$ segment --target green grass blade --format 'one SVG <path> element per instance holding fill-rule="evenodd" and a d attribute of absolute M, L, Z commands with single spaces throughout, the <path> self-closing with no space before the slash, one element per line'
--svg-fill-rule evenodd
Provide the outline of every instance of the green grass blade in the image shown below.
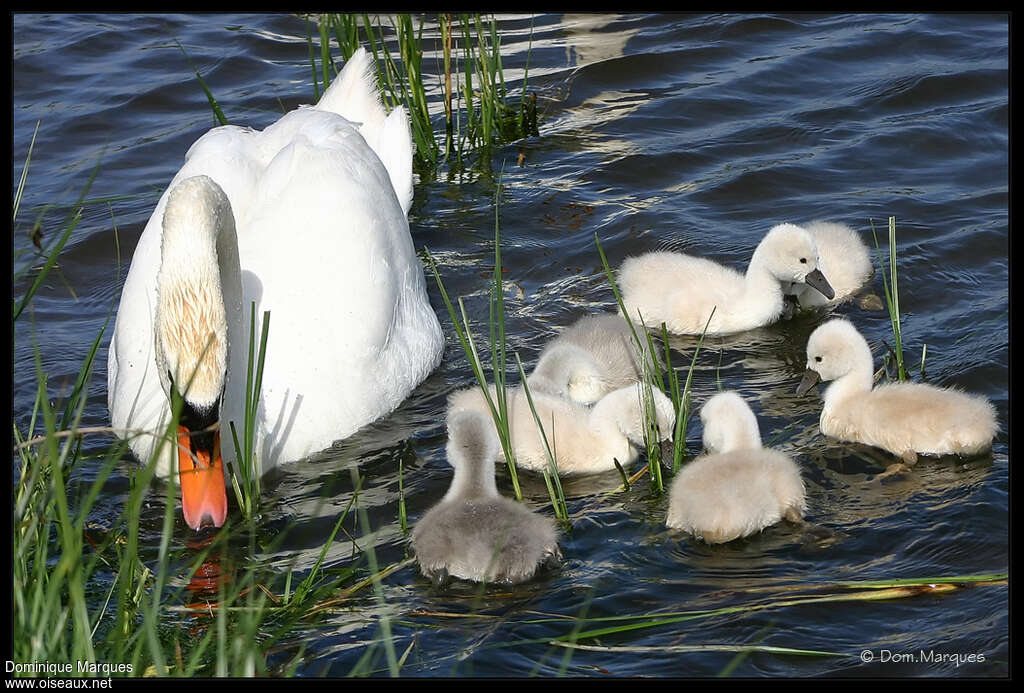
<path fill-rule="evenodd" d="M 197 78 L 202 89 L 208 100 L 208 102 L 217 121 L 221 126 L 230 124 L 220 107 L 217 101 L 198 70 L 181 44 L 175 39 L 176 44 L 182 52 Z"/>

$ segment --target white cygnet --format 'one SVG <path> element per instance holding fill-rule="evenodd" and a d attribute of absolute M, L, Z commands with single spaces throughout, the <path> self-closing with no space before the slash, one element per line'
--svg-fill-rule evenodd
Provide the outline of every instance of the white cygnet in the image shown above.
<path fill-rule="evenodd" d="M 626 259 L 621 266 L 619 279 L 624 305 L 631 318 L 636 319 L 639 312 L 647 326 L 658 329 L 663 322 L 669 331 L 676 334 L 700 334 L 707 327 L 707 334 L 727 334 L 740 332 L 773 323 L 779 319 L 784 309 L 783 286 L 792 283 L 808 284 L 830 299 L 835 295 L 819 265 L 818 252 L 812 236 L 801 227 L 786 223 L 772 227 L 755 249 L 745 275 L 710 260 L 680 253 L 660 251 Z"/>
<path fill-rule="evenodd" d="M 639 456 L 638 448 L 644 446 L 644 386 L 638 383 L 608 393 L 591 408 L 576 402 L 542 392 L 530 392 L 536 412 L 557 465 L 559 475 L 592 474 L 616 469 L 614 459 L 624 466 L 633 463 Z M 506 390 L 510 440 L 517 467 L 539 472 L 549 468 L 547 453 L 524 389 L 520 386 Z M 484 414 L 491 420 L 490 409 L 480 388 L 473 387 L 454 392 L 449 399 L 449 417 L 460 411 L 472 411 Z M 651 389 L 660 441 L 670 441 L 675 421 L 675 412 L 672 402 L 658 388 Z M 504 462 L 504 451 L 499 448 L 496 454 Z M 495 396 L 495 387 L 490 385 L 492 401 Z"/>
<path fill-rule="evenodd" d="M 427 511 L 415 526 L 411 537 L 412 547 L 423 575 L 440 584 L 452 577 L 478 582 L 517 583 L 530 579 L 542 565 L 558 564 L 561 556 L 557 541 L 557 531 L 553 521 L 529 510 L 522 504 L 499 495 L 494 481 L 494 463 L 499 445 L 490 416 L 461 410 L 448 418 L 447 458 L 455 471 L 450 488 L 442 500 Z"/>
<path fill-rule="evenodd" d="M 637 336 L 641 341 L 644 352 L 639 356 L 633 335 L 623 316 L 617 312 L 584 316 L 562 332 L 544 347 L 533 371 L 527 379 L 531 393 L 542 392 L 568 398 L 584 404 L 592 404 L 608 393 L 639 381 L 642 377 L 644 363 L 639 359 L 646 358 L 649 350 L 643 327 L 636 323 Z M 661 349 L 655 344 L 655 358 L 661 364 Z"/>
<path fill-rule="evenodd" d="M 819 269 L 825 274 L 834 292 L 833 298 L 827 299 L 817 290 L 805 284 L 792 284 L 786 293 L 795 296 L 798 305 L 805 309 L 836 305 L 849 299 L 868 282 L 874 271 L 866 245 L 855 231 L 845 224 L 821 221 L 814 221 L 803 226 L 814 239 L 819 255 Z"/>
<path fill-rule="evenodd" d="M 825 391 L 819 429 L 826 435 L 844 441 L 858 442 L 884 449 L 912 464 L 918 455 L 977 455 L 989 449 L 998 429 L 995 409 L 987 398 L 950 388 L 942 388 L 927 384 L 904 382 L 882 384 L 873 388 L 873 358 L 868 344 L 852 323 L 844 319 L 834 319 L 819 326 L 809 337 L 807 347 L 807 371 L 796 393 L 803 395 L 819 380 L 834 381 Z"/>
<path fill-rule="evenodd" d="M 686 465 L 675 478 L 670 489 L 670 503 L 666 521 L 668 527 L 683 530 L 708 543 L 723 543 L 759 532 L 783 519 L 798 523 L 806 511 L 805 489 L 798 467 L 792 459 L 783 453 L 762 447 L 756 418 L 746 402 L 735 392 L 723 392 L 710 398 L 700 412 L 705 431 L 703 438 L 707 453 Z"/>

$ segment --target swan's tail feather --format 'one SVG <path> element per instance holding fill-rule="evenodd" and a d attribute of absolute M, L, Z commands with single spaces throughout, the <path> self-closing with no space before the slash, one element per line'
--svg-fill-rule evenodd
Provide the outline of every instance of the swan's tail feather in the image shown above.
<path fill-rule="evenodd" d="M 413 181 L 412 166 L 413 148 L 409 121 L 404 107 L 398 105 L 385 120 L 379 134 L 379 139 L 375 146 L 371 144 L 388 171 L 393 187 L 405 214 L 408 215 L 413 200 Z"/>
<path fill-rule="evenodd" d="M 384 121 L 386 114 L 380 100 L 376 79 L 376 72 L 372 56 L 361 46 L 349 59 L 342 70 L 321 97 L 317 104 L 317 108 L 335 113 L 361 125 L 361 131 L 367 128 L 374 132 L 379 130 Z"/>
<path fill-rule="evenodd" d="M 388 117 L 382 105 L 377 85 L 376 71 L 372 55 L 361 46 L 353 54 L 317 104 L 317 108 L 335 113 L 359 125 L 360 133 L 385 166 L 399 201 L 407 215 L 411 206 L 413 191 L 412 164 L 412 139 L 407 115 L 403 107 L 396 107 Z"/>

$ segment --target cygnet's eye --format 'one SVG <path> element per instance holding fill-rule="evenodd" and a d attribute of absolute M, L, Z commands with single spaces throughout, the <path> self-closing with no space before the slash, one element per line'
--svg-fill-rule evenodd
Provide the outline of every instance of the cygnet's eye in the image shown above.
<path fill-rule="evenodd" d="M 807 259 L 805 258 L 800 258 L 800 262 L 804 264 L 808 263 L 807 262 Z"/>
<path fill-rule="evenodd" d="M 820 363 L 822 361 L 822 357 L 820 356 L 816 356 L 815 359 L 815 361 Z"/>

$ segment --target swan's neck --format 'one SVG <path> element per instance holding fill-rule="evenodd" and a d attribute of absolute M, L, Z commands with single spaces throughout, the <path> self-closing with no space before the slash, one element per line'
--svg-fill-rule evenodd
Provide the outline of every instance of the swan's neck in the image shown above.
<path fill-rule="evenodd" d="M 464 500 L 472 498 L 486 498 L 498 496 L 495 479 L 493 459 L 462 459 L 457 461 L 453 478 L 448 491 L 444 497 L 444 501 L 455 500 Z"/>
<path fill-rule="evenodd" d="M 233 302 L 240 302 L 240 286 L 234 220 L 226 195 L 207 177 L 197 177 L 180 182 L 169 194 L 163 218 L 160 265 L 157 276 L 157 303 L 155 315 L 155 346 L 160 379 L 172 378 L 179 393 L 198 407 L 213 406 L 221 396 L 227 375 L 229 338 L 228 329 L 229 314 L 225 302 L 225 284 L 229 283 Z"/>
<path fill-rule="evenodd" d="M 748 420 L 744 417 L 726 422 L 719 422 L 715 425 L 705 427 L 703 440 L 705 448 L 710 452 L 716 454 L 745 449 L 757 449 L 761 447 L 762 443 L 756 419 L 752 421 Z"/>
<path fill-rule="evenodd" d="M 782 313 L 784 306 L 784 297 L 781 282 L 769 269 L 760 245 L 754 252 L 745 275 L 745 286 L 741 302 L 746 312 L 758 318 L 760 323 L 771 322 Z"/>
<path fill-rule="evenodd" d="M 841 403 L 851 397 L 869 392 L 872 388 L 873 382 L 873 362 L 869 348 L 864 344 L 864 353 L 858 355 L 850 370 L 842 376 L 834 380 L 827 388 L 824 395 L 823 418 L 829 418 L 840 407 Z"/>

